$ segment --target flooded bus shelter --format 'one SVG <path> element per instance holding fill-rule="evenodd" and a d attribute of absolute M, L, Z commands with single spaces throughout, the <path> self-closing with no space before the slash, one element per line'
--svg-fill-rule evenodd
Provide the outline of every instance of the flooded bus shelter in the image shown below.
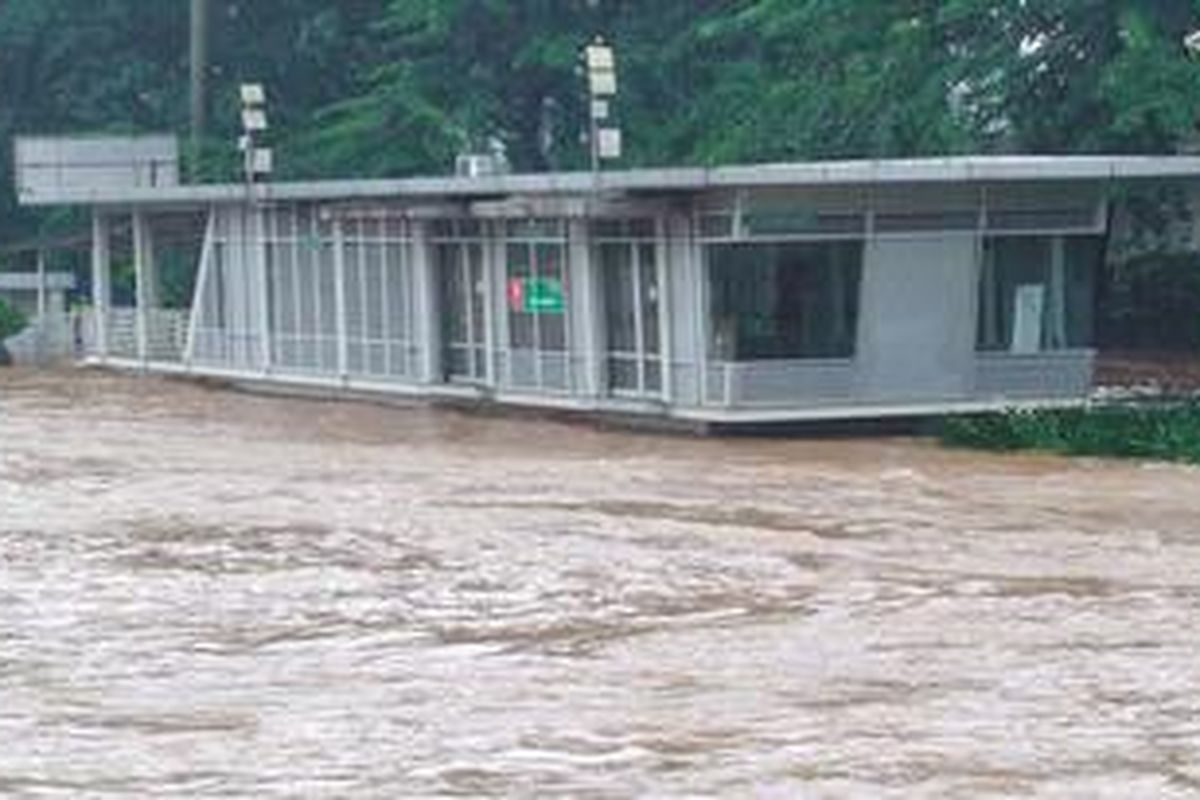
<path fill-rule="evenodd" d="M 810 163 L 700 169 L 233 185 L 69 185 L 21 194 L 25 204 L 89 206 L 94 216 L 90 361 L 114 366 L 289 385 L 612 413 L 657 415 L 697 423 L 752 423 L 965 413 L 1010 406 L 1071 404 L 1087 399 L 1092 388 L 1094 292 L 1104 256 L 1111 193 L 1127 183 L 1200 177 L 1200 159 L 1177 157 L 970 157 L 928 160 Z M 156 239 L 183 217 L 202 232 L 189 303 L 172 310 L 160 302 Z M 128 230 L 137 298 L 132 308 L 113 307 L 111 230 Z"/>

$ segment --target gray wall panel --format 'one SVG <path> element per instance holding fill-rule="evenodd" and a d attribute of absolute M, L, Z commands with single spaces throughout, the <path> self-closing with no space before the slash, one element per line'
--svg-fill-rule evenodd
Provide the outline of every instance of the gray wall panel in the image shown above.
<path fill-rule="evenodd" d="M 878 239 L 868 243 L 865 256 L 859 336 L 859 395 L 866 400 L 926 400 L 963 398 L 971 392 L 974 363 L 977 239 L 972 236 L 933 236 L 917 238 Z"/>
<path fill-rule="evenodd" d="M 702 258 L 693 241 L 691 220 L 684 216 L 672 216 L 666 222 L 669 280 L 666 289 L 670 294 L 669 306 L 672 319 L 670 324 L 671 344 L 669 351 L 676 366 L 670 372 L 676 381 L 672 387 L 672 400 L 675 405 L 694 406 L 701 404 L 701 384 L 698 365 L 705 359 L 705 325 L 702 317 L 708 314 L 703 306 L 701 281 L 703 275 Z"/>

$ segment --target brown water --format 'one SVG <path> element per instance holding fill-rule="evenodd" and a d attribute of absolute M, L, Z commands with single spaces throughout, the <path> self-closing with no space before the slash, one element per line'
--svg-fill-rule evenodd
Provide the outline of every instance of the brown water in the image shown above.
<path fill-rule="evenodd" d="M 1200 797 L 1200 471 L 1180 467 L 972 455 L 913 441 L 714 441 L 614 433 L 541 422 L 245 396 L 152 379 L 0 372 L 0 797 L 376 797 L 1151 798 Z"/>

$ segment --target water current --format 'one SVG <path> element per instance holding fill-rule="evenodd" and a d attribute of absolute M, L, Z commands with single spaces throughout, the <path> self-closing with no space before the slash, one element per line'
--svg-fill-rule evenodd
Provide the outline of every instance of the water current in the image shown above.
<path fill-rule="evenodd" d="M 723 797 L 790 798 L 1200 798 L 1200 471 L 1184 467 L 946 451 L 924 440 L 714 440 L 609 431 L 543 420 L 255 396 L 150 378 L 0 371 L 0 798 Z"/>

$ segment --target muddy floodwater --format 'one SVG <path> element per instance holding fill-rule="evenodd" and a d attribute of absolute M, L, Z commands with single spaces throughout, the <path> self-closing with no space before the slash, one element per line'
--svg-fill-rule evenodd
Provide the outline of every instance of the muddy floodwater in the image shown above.
<path fill-rule="evenodd" d="M 0 371 L 0 798 L 736 797 L 741 798 L 1200 798 L 1200 470 L 1172 466 L 951 452 L 920 440 L 709 440 L 615 432 L 543 421 L 253 396 L 149 378 Z"/>

